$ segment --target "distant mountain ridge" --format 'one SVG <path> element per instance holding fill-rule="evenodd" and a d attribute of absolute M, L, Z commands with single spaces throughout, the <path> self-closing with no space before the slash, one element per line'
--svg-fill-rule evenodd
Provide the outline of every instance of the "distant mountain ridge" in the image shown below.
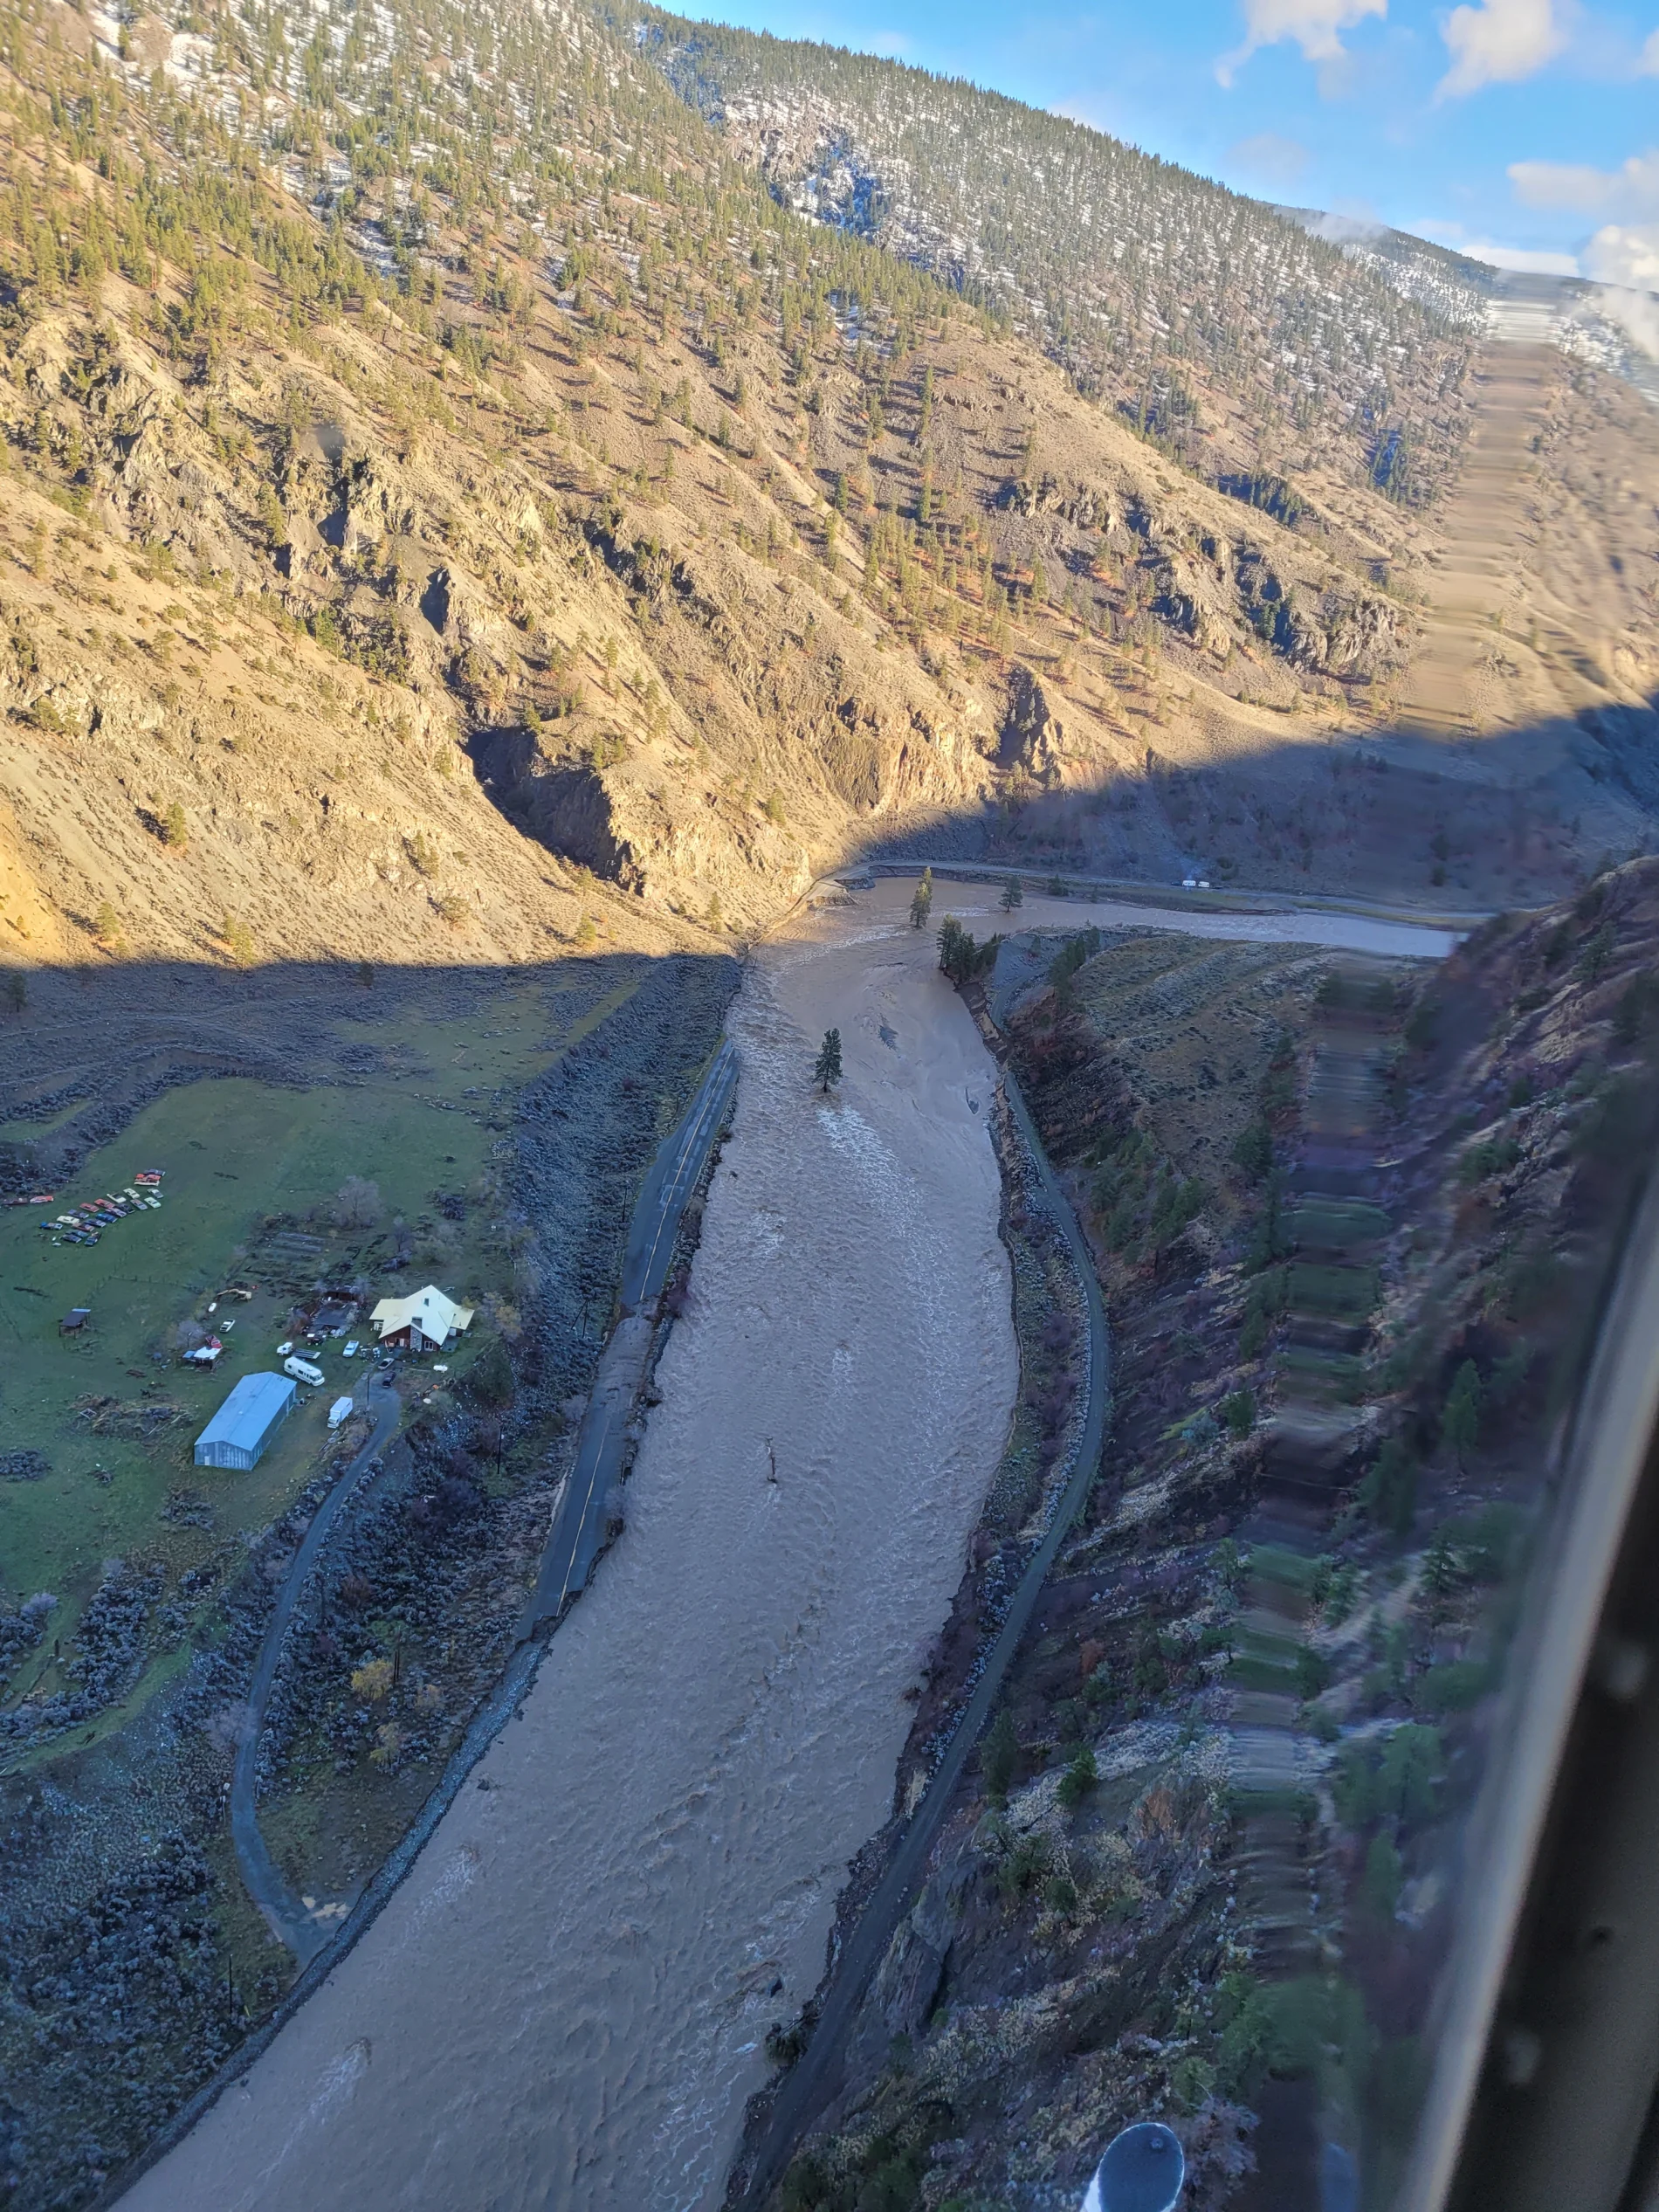
<path fill-rule="evenodd" d="M 1527 324 L 1571 356 L 1620 375 L 1659 405 L 1659 300 L 1652 295 L 1578 277 L 1504 270 L 1394 228 L 1314 210 L 1280 205 L 1275 211 L 1375 268 L 1397 289 L 1457 319 L 1468 311 L 1465 304 L 1472 296 L 1488 328 L 1498 335 Z"/>
<path fill-rule="evenodd" d="M 1312 434 L 1350 475 L 1392 470 L 1385 487 L 1415 499 L 1432 495 L 1461 439 L 1457 384 L 1485 315 L 1485 286 L 1475 265 L 1427 245 L 1409 265 L 1397 254 L 1350 252 L 1294 212 L 1248 198 L 1089 128 L 966 83 L 841 48 L 695 23 L 634 0 L 602 0 L 604 15 L 789 206 L 875 242 L 933 272 L 1043 344 L 1083 389 L 1172 427 L 1204 395 L 1223 396 L 1245 413 L 1261 442 Z"/>

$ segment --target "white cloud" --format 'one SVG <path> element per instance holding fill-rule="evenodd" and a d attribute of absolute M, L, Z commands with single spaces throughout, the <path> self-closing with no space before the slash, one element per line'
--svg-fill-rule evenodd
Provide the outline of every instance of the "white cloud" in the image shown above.
<path fill-rule="evenodd" d="M 1579 260 L 1573 254 L 1557 251 L 1525 249 L 1470 235 L 1455 222 L 1425 220 L 1410 226 L 1418 234 L 1493 267 L 1524 273 L 1573 276 L 1580 274 Z"/>
<path fill-rule="evenodd" d="M 1308 149 L 1297 141 L 1271 131 L 1265 131 L 1237 141 L 1229 150 L 1230 161 L 1246 175 L 1265 183 L 1281 188 L 1289 188 L 1305 172 L 1311 158 Z"/>
<path fill-rule="evenodd" d="M 1077 99 L 1057 103 L 1049 111 L 1058 118 L 1071 121 L 1088 128 L 1107 134 L 1113 134 L 1113 125 L 1102 106 L 1086 100 Z"/>
<path fill-rule="evenodd" d="M 1641 51 L 1637 65 L 1638 74 L 1659 77 L 1659 28 L 1656 28 L 1648 37 Z"/>
<path fill-rule="evenodd" d="M 1237 71 L 1256 51 L 1288 39 L 1297 42 L 1308 61 L 1326 65 L 1341 60 L 1346 53 L 1338 33 L 1353 27 L 1368 17 L 1387 17 L 1387 0 L 1244 0 L 1245 40 L 1236 50 L 1219 59 L 1215 68 L 1217 80 L 1224 87 L 1231 86 Z"/>
<path fill-rule="evenodd" d="M 1437 98 L 1463 96 L 1491 83 L 1519 81 L 1534 74 L 1561 51 L 1567 42 L 1552 0 L 1481 0 L 1481 5 L 1456 5 L 1442 26 L 1442 35 L 1453 64 L 1437 88 Z"/>
<path fill-rule="evenodd" d="M 1607 225 L 1598 231 L 1588 242 L 1583 256 L 1585 273 L 1600 283 L 1628 286 L 1639 291 L 1659 292 L 1659 223 L 1644 225 Z"/>
<path fill-rule="evenodd" d="M 1659 362 L 1659 301 L 1652 295 L 1659 290 L 1659 224 L 1644 226 L 1606 226 L 1591 238 L 1585 255 L 1586 272 L 1607 287 L 1593 295 L 1601 312 L 1623 327 L 1638 347 Z"/>
<path fill-rule="evenodd" d="M 1521 162 L 1511 164 L 1508 172 L 1516 196 L 1524 204 L 1539 209 L 1565 210 L 1592 216 L 1639 217 L 1659 212 L 1659 148 L 1629 157 L 1616 170 L 1600 170 L 1593 167 L 1539 162 Z"/>

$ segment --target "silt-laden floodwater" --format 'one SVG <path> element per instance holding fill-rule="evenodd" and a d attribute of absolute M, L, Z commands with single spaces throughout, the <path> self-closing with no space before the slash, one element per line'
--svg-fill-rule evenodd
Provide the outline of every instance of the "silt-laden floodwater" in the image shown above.
<path fill-rule="evenodd" d="M 747 2096 L 767 2075 L 761 2041 L 815 1986 L 848 1860 L 886 1816 L 920 1650 L 947 1611 L 1004 1436 L 1017 1374 L 988 1118 L 992 1068 L 965 1010 L 934 970 L 931 938 L 869 913 L 806 919 L 757 954 L 731 1020 L 743 1064 L 734 1131 L 712 1182 L 688 1313 L 672 1333 L 629 1492 L 629 1526 L 550 1646 L 522 1713 L 486 1755 L 395 1898 L 347 1960 L 182 2144 L 127 2195 L 131 2212 L 391 2212 L 391 2208 L 666 2212 L 718 2202 Z M 809 1085 L 816 1046 L 829 1025 L 840 1028 L 846 1079 L 827 1103 Z"/>
<path fill-rule="evenodd" d="M 689 1313 L 672 1334 L 629 1493 L 629 1527 L 550 1647 L 520 1719 L 506 1728 L 366 1938 L 182 2144 L 127 2194 L 127 2212 L 375 2212 L 582 2208 L 582 2212 L 684 2212 L 718 2202 L 747 2094 L 765 2078 L 761 2037 L 815 1986 L 847 1862 L 886 1816 L 920 1650 L 946 1613 L 1004 1437 L 1017 1373 L 987 1114 L 993 1070 L 964 1008 L 935 971 L 932 936 L 904 923 L 912 885 L 890 879 L 846 910 L 802 919 L 756 954 L 730 1022 L 743 1062 L 734 1132 L 712 1185 Z M 1033 898 L 1022 926 L 1150 927 L 1438 958 L 1450 934 L 1344 915 L 1189 915 Z M 808 1072 L 823 1030 L 840 1028 L 846 1077 L 832 1102 L 812 1092 Z M 995 925 L 995 889 L 940 884 L 936 908 Z"/>

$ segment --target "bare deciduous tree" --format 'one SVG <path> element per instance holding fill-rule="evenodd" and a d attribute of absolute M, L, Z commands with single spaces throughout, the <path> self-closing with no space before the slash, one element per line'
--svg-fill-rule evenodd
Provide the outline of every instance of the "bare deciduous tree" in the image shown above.
<path fill-rule="evenodd" d="M 348 1178 L 337 1192 L 334 1212 L 337 1223 L 343 1227 L 368 1227 L 378 1220 L 382 1211 L 382 1202 L 378 1186 L 375 1182 L 354 1175 Z"/>

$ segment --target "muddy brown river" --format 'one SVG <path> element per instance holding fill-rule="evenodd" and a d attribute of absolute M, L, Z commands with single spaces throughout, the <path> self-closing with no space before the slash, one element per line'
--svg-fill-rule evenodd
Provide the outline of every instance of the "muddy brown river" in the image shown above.
<path fill-rule="evenodd" d="M 582 2206 L 585 2212 L 669 2212 L 718 2201 L 747 2095 L 766 2078 L 761 2037 L 816 1985 L 847 1861 L 887 1815 L 921 1649 L 947 1611 L 1002 1441 L 1016 1378 L 995 1161 L 986 1130 L 992 1071 L 967 1012 L 933 970 L 930 942 L 906 928 L 843 912 L 809 920 L 757 954 L 731 1019 L 743 1065 L 734 1126 L 711 1190 L 690 1306 L 658 1368 L 661 1395 L 628 1486 L 629 1526 L 550 1646 L 520 1719 L 508 1726 L 375 1926 L 247 2074 L 124 2202 L 136 2212 Z M 811 1060 L 829 1025 L 841 1030 L 846 1077 L 832 1103 L 810 1087 Z"/>
<path fill-rule="evenodd" d="M 672 1333 L 629 1492 L 629 1526 L 550 1646 L 523 1711 L 485 1756 L 396 1896 L 353 1953 L 183 2141 L 126 2195 L 127 2212 L 389 2212 L 395 2208 L 679 2212 L 718 2203 L 747 2095 L 765 2079 L 764 2030 L 792 2015 L 819 1978 L 836 1897 L 853 1854 L 885 1818 L 922 1650 L 946 1613 L 1004 1436 L 1017 1375 L 988 1115 L 993 1069 L 964 1008 L 934 970 L 932 939 L 905 926 L 910 884 L 885 881 L 855 906 L 803 917 L 756 954 L 730 1021 L 743 1065 L 733 1129 L 712 1186 L 687 1313 Z M 809 1070 L 823 1030 L 840 1028 L 846 1078 L 831 1102 L 813 1092 Z M 1302 935 L 1283 918 L 1204 916 L 1202 934 Z M 938 912 L 983 913 L 992 893 L 941 885 Z M 1171 920 L 1070 905 L 1054 920 Z M 1346 941 L 1379 951 L 1377 925 L 1353 921 Z M 1343 941 L 1327 915 L 1315 941 Z"/>

